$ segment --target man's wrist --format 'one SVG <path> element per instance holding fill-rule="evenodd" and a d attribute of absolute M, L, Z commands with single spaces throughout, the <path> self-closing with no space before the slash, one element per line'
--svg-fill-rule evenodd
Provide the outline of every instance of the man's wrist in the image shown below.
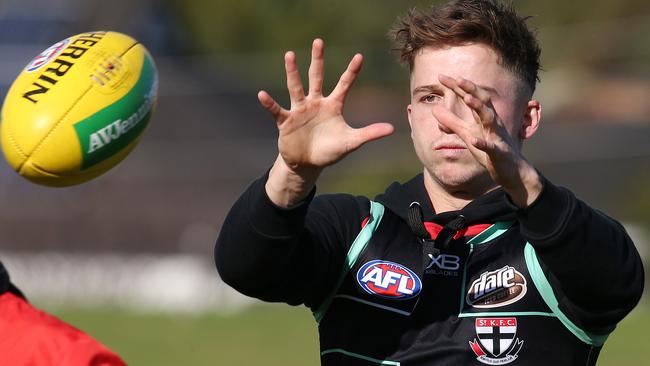
<path fill-rule="evenodd" d="M 297 205 L 305 199 L 311 192 L 322 170 L 321 168 L 307 169 L 302 169 L 299 173 L 290 168 L 279 154 L 270 172 L 265 187 L 266 192 L 270 200 L 279 207 L 286 208 L 290 208 Z"/>
<path fill-rule="evenodd" d="M 518 170 L 520 180 L 518 185 L 510 189 L 506 189 L 506 190 L 512 202 L 519 208 L 524 209 L 528 207 L 538 198 L 541 193 L 543 188 L 543 184 L 541 176 L 533 166 L 525 160 L 521 160 Z"/>

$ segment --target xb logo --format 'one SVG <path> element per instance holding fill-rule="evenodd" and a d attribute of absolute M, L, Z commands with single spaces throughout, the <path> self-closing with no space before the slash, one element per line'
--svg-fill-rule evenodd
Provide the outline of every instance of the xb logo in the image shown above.
<path fill-rule="evenodd" d="M 440 269 L 445 270 L 452 271 L 460 269 L 460 257 L 455 255 L 441 254 L 437 256 L 431 254 L 427 254 L 431 260 L 429 264 L 425 269 L 431 269 L 434 265 Z"/>

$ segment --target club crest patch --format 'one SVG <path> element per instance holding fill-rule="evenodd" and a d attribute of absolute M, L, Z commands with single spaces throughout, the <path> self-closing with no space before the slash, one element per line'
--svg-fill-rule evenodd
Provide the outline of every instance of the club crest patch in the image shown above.
<path fill-rule="evenodd" d="M 378 260 L 374 260 L 366 263 L 361 267 L 357 273 L 357 281 L 361 287 L 368 293 L 384 298 L 405 300 L 412 298 L 418 295 L 422 287 L 422 283 L 419 277 L 410 269 L 400 264 L 388 261 Z"/>
<path fill-rule="evenodd" d="M 517 326 L 517 318 L 513 317 L 507 318 L 477 318 L 475 322 L 476 338 L 468 343 L 479 361 L 484 364 L 493 365 L 501 365 L 510 363 L 516 360 L 523 345 L 524 341 L 516 338 Z"/>
<path fill-rule="evenodd" d="M 525 277 L 513 267 L 507 265 L 497 270 L 484 272 L 475 280 L 470 284 L 466 297 L 466 301 L 468 305 L 477 308 L 495 308 L 511 304 L 523 298 L 527 291 L 527 283 Z"/>

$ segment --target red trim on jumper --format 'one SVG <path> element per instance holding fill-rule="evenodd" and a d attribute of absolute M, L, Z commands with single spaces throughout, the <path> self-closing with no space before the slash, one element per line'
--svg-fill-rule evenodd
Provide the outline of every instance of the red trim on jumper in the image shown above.
<path fill-rule="evenodd" d="M 366 225 L 368 222 L 370 218 L 370 216 L 367 216 L 362 222 L 361 226 L 362 230 Z"/>
<path fill-rule="evenodd" d="M 472 342 L 471 340 L 469 343 L 476 356 L 480 358 L 481 357 L 486 355 L 486 354 L 481 348 L 479 345 L 477 340 L 476 339 Z"/>
<path fill-rule="evenodd" d="M 475 225 L 472 225 L 466 228 L 461 229 L 454 235 L 453 239 L 458 239 L 465 236 L 474 236 L 480 233 L 491 226 L 493 224 L 479 224 Z M 440 225 L 432 222 L 424 222 L 425 227 L 431 236 L 431 238 L 435 240 L 444 227 Z"/>

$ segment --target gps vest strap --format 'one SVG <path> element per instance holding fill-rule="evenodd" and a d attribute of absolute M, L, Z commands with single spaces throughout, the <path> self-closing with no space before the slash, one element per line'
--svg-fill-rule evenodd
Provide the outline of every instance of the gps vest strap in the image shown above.
<path fill-rule="evenodd" d="M 565 327 L 579 339 L 583 342 L 592 346 L 601 347 L 605 342 L 609 335 L 597 335 L 586 331 L 579 327 L 568 318 L 561 310 L 557 299 L 550 284 L 543 271 L 539 262 L 534 248 L 530 243 L 526 243 L 524 250 L 525 261 L 534 284 L 537 288 L 543 299 L 555 315 Z"/>
<path fill-rule="evenodd" d="M 347 254 L 345 263 L 335 286 L 317 309 L 313 313 L 315 320 L 319 323 L 327 311 L 331 303 L 334 296 L 338 291 L 347 274 L 357 260 L 359 256 L 366 247 L 372 237 L 373 233 L 376 231 L 384 213 L 384 206 L 379 203 L 370 200 L 370 215 L 365 225 L 355 239 L 349 249 Z"/>

